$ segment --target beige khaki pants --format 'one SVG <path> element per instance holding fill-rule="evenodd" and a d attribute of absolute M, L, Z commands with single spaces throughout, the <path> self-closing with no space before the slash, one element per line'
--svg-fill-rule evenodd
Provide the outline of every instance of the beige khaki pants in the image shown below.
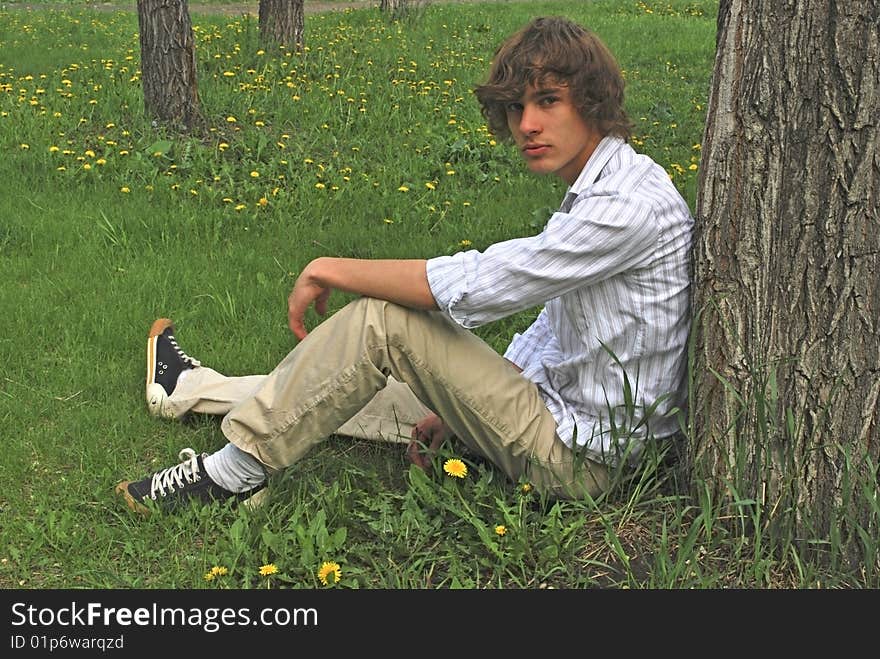
<path fill-rule="evenodd" d="M 269 375 L 227 377 L 207 367 L 195 368 L 182 380 L 168 401 L 169 411 L 177 418 L 191 412 L 224 415 L 221 428 L 229 440 L 273 470 L 281 470 L 305 456 L 314 445 L 333 434 L 408 443 L 413 426 L 433 409 L 468 448 L 490 460 L 514 481 L 523 478 L 550 495 L 567 498 L 597 495 L 608 486 L 606 467 L 575 455 L 556 435 L 556 423 L 533 383 L 521 375 L 490 346 L 440 313 L 416 311 L 375 299 L 361 297 L 318 325 Z"/>

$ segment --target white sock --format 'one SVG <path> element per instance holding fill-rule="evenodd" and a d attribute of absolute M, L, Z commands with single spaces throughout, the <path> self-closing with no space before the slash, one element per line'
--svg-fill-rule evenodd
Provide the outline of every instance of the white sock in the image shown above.
<path fill-rule="evenodd" d="M 230 442 L 225 447 L 207 456 L 203 461 L 206 472 L 211 479 L 225 489 L 236 493 L 248 490 L 264 482 L 266 478 L 266 473 L 261 463 L 255 458 Z"/>
<path fill-rule="evenodd" d="M 175 388 L 180 385 L 183 381 L 190 373 L 192 369 L 184 369 L 180 374 L 177 379 L 175 383 Z"/>

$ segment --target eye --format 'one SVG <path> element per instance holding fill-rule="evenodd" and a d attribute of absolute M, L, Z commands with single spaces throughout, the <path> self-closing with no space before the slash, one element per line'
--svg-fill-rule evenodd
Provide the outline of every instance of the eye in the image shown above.
<path fill-rule="evenodd" d="M 555 104 L 561 99 L 557 96 L 545 96 L 540 99 L 539 103 L 543 106 L 550 106 Z"/>
<path fill-rule="evenodd" d="M 505 109 L 507 113 L 511 113 L 516 114 L 521 113 L 523 109 L 523 105 L 518 102 L 510 102 L 505 105 Z"/>

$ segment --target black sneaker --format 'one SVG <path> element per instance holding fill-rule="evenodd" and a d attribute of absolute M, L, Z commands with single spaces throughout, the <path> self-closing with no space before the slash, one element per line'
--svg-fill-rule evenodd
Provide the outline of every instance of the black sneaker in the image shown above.
<path fill-rule="evenodd" d="M 147 341 L 147 359 L 146 398 L 149 411 L 155 416 L 169 418 L 173 417 L 166 404 L 175 387 L 180 374 L 184 371 L 202 365 L 199 361 L 188 356 L 179 347 L 174 335 L 174 326 L 169 318 L 159 318 L 152 324 Z"/>
<path fill-rule="evenodd" d="M 175 466 L 163 469 L 137 482 L 123 481 L 116 486 L 115 491 L 123 496 L 131 509 L 137 512 L 147 514 L 151 512 L 148 506 L 150 501 L 155 502 L 155 506 L 164 511 L 171 511 L 181 506 L 185 506 L 192 500 L 205 504 L 232 499 L 252 505 L 256 505 L 265 483 L 240 493 L 231 492 L 220 486 L 210 478 L 204 468 L 203 460 L 208 454 L 197 455 L 193 449 L 185 448 L 180 451 L 179 458 L 184 461 Z"/>

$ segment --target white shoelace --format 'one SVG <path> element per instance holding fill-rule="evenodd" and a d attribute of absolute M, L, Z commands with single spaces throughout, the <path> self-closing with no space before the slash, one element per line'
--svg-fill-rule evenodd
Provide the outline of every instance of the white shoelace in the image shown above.
<path fill-rule="evenodd" d="M 179 347 L 173 334 L 166 335 L 166 337 L 172 347 L 180 358 L 182 360 L 186 363 L 188 363 L 195 367 L 201 366 L 200 361 L 189 356 Z"/>
<path fill-rule="evenodd" d="M 179 459 L 185 461 L 173 467 L 167 468 L 155 474 L 152 479 L 150 493 L 151 498 L 155 500 L 158 494 L 162 496 L 172 493 L 178 488 L 182 488 L 187 483 L 192 483 L 201 479 L 198 466 L 197 456 L 194 450 L 190 448 L 184 448 L 179 453 Z"/>

